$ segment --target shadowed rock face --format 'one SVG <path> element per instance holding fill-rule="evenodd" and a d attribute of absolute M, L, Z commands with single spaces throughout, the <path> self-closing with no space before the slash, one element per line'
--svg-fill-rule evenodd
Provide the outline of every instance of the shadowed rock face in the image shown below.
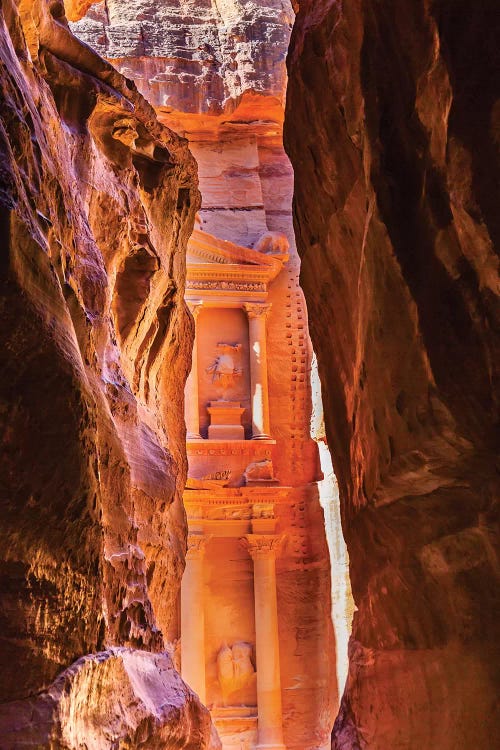
<path fill-rule="evenodd" d="M 4 1 L 0 18 L 1 94 L 0 125 L 0 214 L 2 229 L 0 410 L 2 443 L 0 561 L 1 592 L 0 737 L 11 747 L 56 747 L 109 747 L 111 742 L 128 742 L 128 746 L 165 747 L 166 741 L 187 747 L 208 747 L 211 728 L 207 712 L 175 674 L 166 655 L 159 653 L 179 586 L 185 546 L 185 528 L 180 496 L 185 482 L 183 387 L 189 362 L 192 325 L 183 302 L 185 244 L 199 203 L 195 164 L 184 141 L 158 123 L 154 111 L 127 80 L 69 33 L 61 3 L 38 0 Z M 118 708 L 102 716 L 103 698 Z M 82 715 L 80 726 L 73 727 L 75 709 Z"/>
<path fill-rule="evenodd" d="M 350 556 L 353 591 L 357 607 L 350 649 L 350 672 L 341 710 L 333 732 L 333 748 L 435 748 L 454 750 L 490 745 L 499 728 L 494 711 L 494 651 L 498 642 L 497 565 L 493 545 L 496 535 L 498 483 L 495 447 L 498 410 L 498 239 L 498 159 L 499 95 L 498 8 L 496 2 L 343 2 L 303 0 L 289 50 L 289 79 L 285 140 L 295 171 L 295 224 L 313 340 L 319 359 L 329 439 L 341 492 L 343 524 Z"/>

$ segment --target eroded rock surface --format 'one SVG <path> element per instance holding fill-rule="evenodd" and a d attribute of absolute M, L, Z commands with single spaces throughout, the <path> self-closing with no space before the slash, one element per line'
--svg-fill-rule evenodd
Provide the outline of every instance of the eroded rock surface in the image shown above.
<path fill-rule="evenodd" d="M 251 0 L 128 0 L 108 0 L 95 4 L 84 19 L 74 26 L 77 35 L 94 47 L 102 56 L 113 60 L 119 69 L 134 79 L 141 91 L 155 107 L 166 107 L 184 112 L 219 114 L 234 107 L 244 92 L 251 91 L 281 100 L 285 86 L 286 73 L 284 64 L 289 34 L 294 18 L 289 0 L 263 0 L 257 3 Z"/>
<path fill-rule="evenodd" d="M 405 2 L 343 2 L 302 0 L 290 47 L 286 137 L 295 172 L 295 223 L 312 332 L 323 385 L 327 431 L 340 488 L 344 531 L 349 549 L 353 590 L 356 606 L 347 688 L 333 735 L 333 748 L 465 750 L 496 745 L 499 726 L 494 706 L 496 653 L 498 641 L 498 562 L 494 552 L 499 484 L 496 463 L 499 353 L 498 260 L 498 185 L 499 69 L 497 3 Z"/>
<path fill-rule="evenodd" d="M 71 34 L 60 2 L 3 2 L 0 20 L 1 80 L 0 140 L 2 166 L 0 196 L 3 245 L 1 291 L 2 524 L 1 529 L 1 706 L 2 747 L 44 747 L 52 737 L 51 747 L 110 747 L 98 714 L 100 693 L 110 703 L 137 703 L 131 719 L 128 707 L 114 716 L 113 739 L 130 745 L 205 747 L 211 742 L 208 714 L 168 667 L 161 651 L 180 583 L 185 546 L 185 522 L 180 499 L 185 480 L 183 388 L 190 357 L 192 322 L 183 303 L 185 248 L 199 201 L 195 165 L 185 141 L 161 125 L 134 85 Z M 85 710 L 78 729 L 71 730 L 73 699 L 83 700 L 74 680 L 86 682 Z M 111 646 L 129 649 L 94 656 Z M 29 716 L 27 730 L 20 718 Z"/>
<path fill-rule="evenodd" d="M 166 748 L 184 748 L 191 750 L 207 747 L 207 738 L 211 738 L 215 749 L 219 744 L 211 724 L 209 714 L 195 695 L 180 678 L 167 654 L 119 648 L 83 657 L 57 677 L 48 690 L 40 695 L 10 704 L 8 714 L 0 710 L 0 729 L 3 747 L 36 747 L 49 742 L 51 748 L 81 748 L 83 742 L 88 749 L 109 748 L 126 741 L 129 747 Z"/>

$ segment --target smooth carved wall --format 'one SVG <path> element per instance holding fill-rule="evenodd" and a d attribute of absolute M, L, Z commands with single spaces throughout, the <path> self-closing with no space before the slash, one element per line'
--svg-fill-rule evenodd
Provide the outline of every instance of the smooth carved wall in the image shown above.
<path fill-rule="evenodd" d="M 263 203 L 262 187 L 259 171 L 258 139 L 254 133 L 249 135 L 238 135 L 237 139 L 226 138 L 225 143 L 201 140 L 192 144 L 193 153 L 199 164 L 200 189 L 203 195 L 203 203 L 200 213 L 205 230 L 243 245 L 252 245 L 268 230 Z"/>

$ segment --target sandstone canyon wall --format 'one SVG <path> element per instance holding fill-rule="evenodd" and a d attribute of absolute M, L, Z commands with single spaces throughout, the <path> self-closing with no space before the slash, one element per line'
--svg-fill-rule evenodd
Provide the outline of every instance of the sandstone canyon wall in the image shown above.
<path fill-rule="evenodd" d="M 500 729 L 494 700 L 498 687 L 498 561 L 495 554 L 498 514 L 498 391 L 499 339 L 498 274 L 499 222 L 498 159 L 499 97 L 498 4 L 413 0 L 336 2 L 301 0 L 290 48 L 285 142 L 295 170 L 295 226 L 302 263 L 301 278 L 307 301 L 324 394 L 327 432 L 340 488 L 344 532 L 349 551 L 356 612 L 350 648 L 350 672 L 331 746 L 337 749 L 465 750 L 497 747 Z"/>
<path fill-rule="evenodd" d="M 211 0 L 149 0 L 127 1 L 109 0 L 94 5 L 83 19 L 72 26 L 77 35 L 99 51 L 133 81 L 154 106 L 161 121 L 186 137 L 197 161 L 202 199 L 198 225 L 201 230 L 246 247 L 269 249 L 271 231 L 288 238 L 290 260 L 268 291 L 272 308 L 268 319 L 269 385 L 272 436 L 277 442 L 272 454 L 275 474 L 281 484 L 291 488 L 287 500 L 278 506 L 279 530 L 287 535 L 288 543 L 277 564 L 282 694 L 285 742 L 289 750 L 327 748 L 337 702 L 334 641 L 330 621 L 330 576 L 323 515 L 319 503 L 318 479 L 320 472 L 317 448 L 310 434 L 311 393 L 309 376 L 312 352 L 308 332 L 307 312 L 298 280 L 300 264 L 294 242 L 292 208 L 293 173 L 281 143 L 286 80 L 285 60 L 294 14 L 289 0 L 218 2 Z M 218 601 L 216 587 L 208 593 L 212 609 Z M 207 631 L 207 642 L 216 642 L 218 634 Z M 235 575 L 236 565 L 226 575 Z"/>
<path fill-rule="evenodd" d="M 69 32 L 61 2 L 4 0 L 0 18 L 1 84 L 0 114 L 2 263 L 1 288 L 1 386 L 2 450 L 0 747 L 7 748 L 209 747 L 211 734 L 210 716 L 176 674 L 163 646 L 162 630 L 168 629 L 183 567 L 186 528 L 181 499 L 186 474 L 182 412 L 184 382 L 189 365 L 192 322 L 183 302 L 185 249 L 199 202 L 195 163 L 184 140 L 162 126 L 136 87 Z"/>

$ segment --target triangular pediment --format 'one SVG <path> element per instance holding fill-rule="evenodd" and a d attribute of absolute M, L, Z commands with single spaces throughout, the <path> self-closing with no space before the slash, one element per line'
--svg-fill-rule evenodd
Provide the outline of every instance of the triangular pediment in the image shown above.
<path fill-rule="evenodd" d="M 198 265 L 210 263 L 226 265 L 230 265 L 262 267 L 262 269 L 271 269 L 276 267 L 276 271 L 282 267 L 281 262 L 273 257 L 265 255 L 255 250 L 238 245 L 229 241 L 218 238 L 210 233 L 195 229 L 188 242 L 187 259 L 188 264 Z"/>

